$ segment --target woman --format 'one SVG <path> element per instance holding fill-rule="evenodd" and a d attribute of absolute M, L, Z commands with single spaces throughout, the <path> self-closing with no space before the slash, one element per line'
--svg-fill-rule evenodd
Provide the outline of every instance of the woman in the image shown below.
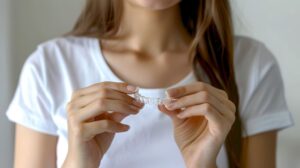
<path fill-rule="evenodd" d="M 78 168 L 109 167 L 144 168 L 151 167 L 168 168 L 183 167 L 194 168 L 227 167 L 275 167 L 276 135 L 278 130 L 291 125 L 292 121 L 285 102 L 282 82 L 278 66 L 272 54 L 260 43 L 244 37 L 233 37 L 229 3 L 225 0 L 220 1 L 212 0 L 193 1 L 167 0 L 125 0 L 121 1 L 99 0 L 88 0 L 85 8 L 73 30 L 69 35 L 41 44 L 38 48 L 28 59 L 23 68 L 19 85 L 14 98 L 7 112 L 8 118 L 17 123 L 16 137 L 15 167 L 66 167 Z M 138 101 L 131 96 L 136 93 L 151 98 L 164 98 L 166 93 L 168 100 L 158 105 L 148 104 Z"/>

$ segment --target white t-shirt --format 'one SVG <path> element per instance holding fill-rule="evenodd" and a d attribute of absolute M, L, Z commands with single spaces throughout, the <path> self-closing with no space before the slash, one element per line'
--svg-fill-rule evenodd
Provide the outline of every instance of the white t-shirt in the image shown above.
<path fill-rule="evenodd" d="M 108 81 L 118 82 L 123 81 L 113 73 L 102 54 L 97 38 L 79 37 L 63 37 L 49 41 L 38 46 L 37 50 L 27 59 L 23 67 L 14 97 L 7 111 L 7 115 L 10 120 L 37 131 L 52 135 L 58 136 L 57 153 L 57 167 L 61 167 L 68 151 L 67 136 L 67 128 L 66 105 L 70 100 L 73 91 L 99 82 Z M 235 72 L 240 98 L 240 114 L 245 131 L 243 135 L 248 136 L 272 130 L 279 130 L 291 126 L 293 121 L 286 104 L 283 87 L 283 83 L 278 65 L 274 57 L 268 49 L 261 43 L 245 37 L 235 37 Z M 183 160 L 173 138 L 172 124 L 169 117 L 160 112 L 155 106 L 146 105 L 138 115 L 128 117 L 122 122 L 131 125 L 129 132 L 116 134 L 112 144 L 101 163 L 101 168 L 184 168 Z M 140 93 L 148 97 L 164 97 L 166 88 L 147 89 L 141 88 Z M 224 146 L 217 159 L 218 167 L 226 168 L 228 163 Z M 170 87 L 181 86 L 196 81 L 195 74 L 192 72 L 182 80 Z"/>

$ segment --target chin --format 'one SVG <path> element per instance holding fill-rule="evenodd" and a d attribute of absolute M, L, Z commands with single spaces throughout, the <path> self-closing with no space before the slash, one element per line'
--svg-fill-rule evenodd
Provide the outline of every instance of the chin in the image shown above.
<path fill-rule="evenodd" d="M 125 0 L 127 1 L 136 6 L 137 6 L 153 10 L 163 10 L 171 7 L 179 3 L 182 0 Z"/>

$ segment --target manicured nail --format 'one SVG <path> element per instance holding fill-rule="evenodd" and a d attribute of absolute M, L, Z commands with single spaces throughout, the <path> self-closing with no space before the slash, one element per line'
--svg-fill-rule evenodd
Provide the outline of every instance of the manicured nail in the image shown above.
<path fill-rule="evenodd" d="M 178 100 L 176 99 L 166 99 L 164 102 L 164 104 L 172 104 L 176 102 Z"/>
<path fill-rule="evenodd" d="M 124 130 L 126 131 L 130 129 L 130 126 L 128 125 L 123 125 L 123 130 Z"/>
<path fill-rule="evenodd" d="M 132 105 L 130 105 L 130 108 L 135 111 L 139 111 L 141 109 L 139 107 Z"/>
<path fill-rule="evenodd" d="M 176 108 L 176 104 L 167 104 L 166 107 L 170 110 L 172 110 Z"/>
<path fill-rule="evenodd" d="M 138 89 L 138 87 L 130 85 L 128 85 L 127 88 L 128 91 L 133 92 L 137 91 Z"/>
<path fill-rule="evenodd" d="M 164 102 L 165 107 L 170 110 L 176 108 L 176 100 L 172 99 L 169 99 L 171 100 L 166 100 L 168 101 Z"/>
<path fill-rule="evenodd" d="M 138 106 L 138 107 L 142 107 L 144 104 L 142 102 L 135 100 L 133 100 L 132 104 Z"/>
<path fill-rule="evenodd" d="M 168 97 L 170 97 L 168 90 L 166 92 L 165 90 L 165 95 Z"/>

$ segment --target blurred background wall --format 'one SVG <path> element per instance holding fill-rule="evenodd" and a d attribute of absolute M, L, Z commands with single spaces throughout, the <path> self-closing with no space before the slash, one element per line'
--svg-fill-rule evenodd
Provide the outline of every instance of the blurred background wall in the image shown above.
<path fill-rule="evenodd" d="M 12 97 L 16 87 L 22 65 L 30 53 L 35 49 L 36 45 L 51 38 L 59 36 L 71 29 L 85 0 L 0 0 L 0 80 L 1 78 L 0 93 L 0 168 L 8 168 L 12 167 L 13 144 L 13 124 L 9 123 L 5 116 L 5 111 Z M 278 145 L 277 164 L 279 168 L 290 168 L 300 167 L 300 126 L 296 123 L 300 123 L 300 88 L 300 41 L 300 22 L 299 18 L 300 14 L 300 0 L 266 0 L 262 1 L 258 0 L 232 0 L 233 13 L 236 33 L 253 37 L 265 43 L 273 51 L 279 62 L 284 80 L 288 104 L 293 114 L 296 125 L 292 128 L 280 132 Z"/>
<path fill-rule="evenodd" d="M 8 103 L 9 103 L 13 87 L 12 86 L 12 82 L 11 78 L 14 74 L 9 69 L 11 61 L 11 27 L 12 29 L 11 20 L 11 5 L 10 0 L 0 0 L 0 78 L 1 82 L 0 87 L 0 167 L 10 167 L 12 161 L 12 157 L 11 157 L 13 153 L 12 148 L 12 142 L 13 133 L 12 124 L 8 122 L 4 116 L 4 112 L 6 109 Z"/>

